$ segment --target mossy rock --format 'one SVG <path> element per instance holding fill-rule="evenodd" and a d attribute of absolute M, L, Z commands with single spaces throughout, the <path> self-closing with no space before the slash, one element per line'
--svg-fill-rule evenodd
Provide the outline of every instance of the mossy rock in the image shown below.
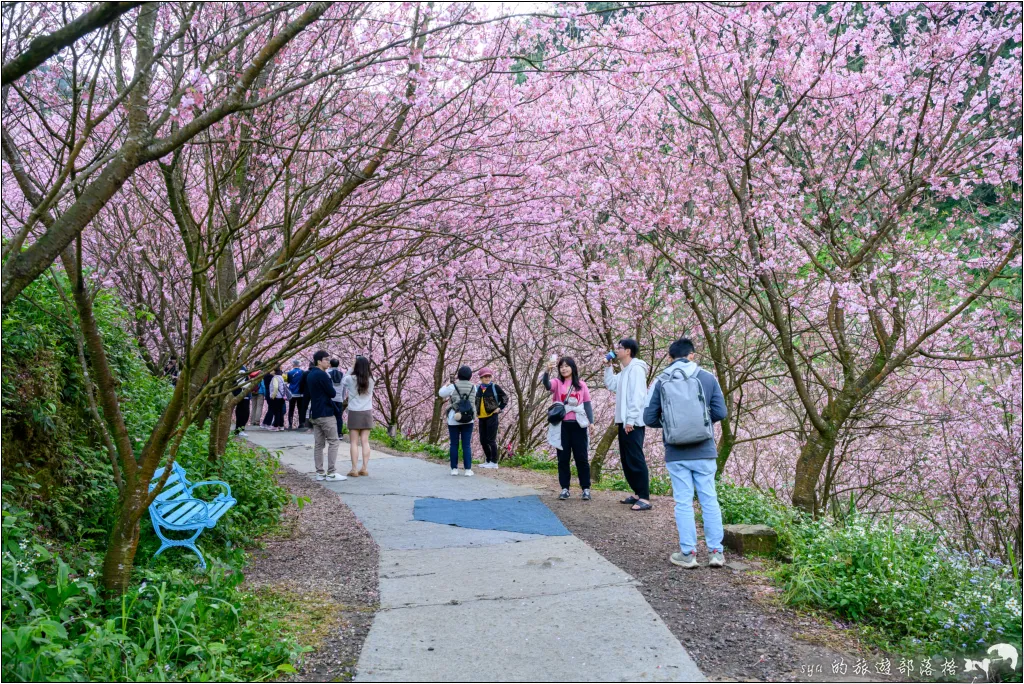
<path fill-rule="evenodd" d="M 775 552 L 778 542 L 778 534 L 774 529 L 766 525 L 758 524 L 730 524 L 724 526 L 724 537 L 723 542 L 726 547 L 742 555 L 772 556 Z"/>

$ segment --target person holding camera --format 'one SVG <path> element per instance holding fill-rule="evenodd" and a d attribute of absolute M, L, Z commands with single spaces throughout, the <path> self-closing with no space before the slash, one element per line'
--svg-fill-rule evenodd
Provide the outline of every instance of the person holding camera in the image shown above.
<path fill-rule="evenodd" d="M 645 425 L 643 415 L 647 398 L 647 364 L 637 357 L 639 349 L 636 339 L 622 338 L 614 351 L 605 357 L 606 366 L 604 374 L 605 387 L 616 395 L 615 422 L 618 427 L 618 436 L 620 459 L 625 477 L 634 494 L 622 500 L 623 504 L 632 504 L 632 511 L 643 511 L 652 509 L 649 499 L 649 473 L 644 454 Z M 612 359 L 617 359 L 622 370 L 617 375 L 612 368 Z"/>
<path fill-rule="evenodd" d="M 477 386 L 471 382 L 473 371 L 467 364 L 458 369 L 457 375 L 451 377 L 451 382 L 440 389 L 438 393 L 440 397 L 449 399 L 450 406 L 447 417 L 447 422 L 450 440 L 450 463 L 452 476 L 458 476 L 458 463 L 459 447 L 461 443 L 465 477 L 473 476 L 472 463 L 471 440 L 474 423 L 476 419 L 476 402 Z"/>
<path fill-rule="evenodd" d="M 348 407 L 350 454 L 352 467 L 347 476 L 352 477 L 368 476 L 368 465 L 371 453 L 369 437 L 373 424 L 373 396 L 374 382 L 370 374 L 370 363 L 368 358 L 358 354 L 351 369 L 343 375 L 342 383 L 345 396 L 349 402 Z M 361 450 L 362 457 L 362 467 L 357 471 L 358 457 Z"/>

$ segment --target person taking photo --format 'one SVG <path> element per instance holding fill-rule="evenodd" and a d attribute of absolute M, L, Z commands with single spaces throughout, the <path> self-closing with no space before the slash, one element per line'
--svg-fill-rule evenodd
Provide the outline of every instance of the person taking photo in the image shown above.
<path fill-rule="evenodd" d="M 618 428 L 619 453 L 624 475 L 634 495 L 624 498 L 620 503 L 632 505 L 632 511 L 643 511 L 652 509 L 649 499 L 649 473 L 644 454 L 645 429 L 643 415 L 647 397 L 647 364 L 637 357 L 639 349 L 636 339 L 622 338 L 613 352 L 621 368 L 621 372 L 614 373 L 611 359 L 606 355 L 604 378 L 606 388 L 616 394 L 615 421 Z"/>

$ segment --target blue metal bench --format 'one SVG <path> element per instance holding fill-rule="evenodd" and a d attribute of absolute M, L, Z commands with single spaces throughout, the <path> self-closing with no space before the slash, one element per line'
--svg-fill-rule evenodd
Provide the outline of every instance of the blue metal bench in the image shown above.
<path fill-rule="evenodd" d="M 150 506 L 149 511 L 155 532 L 162 543 L 154 557 L 171 547 L 186 547 L 198 555 L 201 569 L 206 569 L 205 558 L 194 544 L 204 529 L 213 528 L 222 516 L 238 502 L 231 496 L 230 485 L 220 481 L 204 481 L 192 483 L 187 480 L 184 468 L 175 462 L 164 486 Z M 195 488 L 207 485 L 218 485 L 224 489 L 211 503 L 197 498 L 193 493 Z M 170 539 L 165 536 L 165 531 L 195 532 L 190 538 L 178 540 Z M 165 471 L 163 469 L 156 473 L 149 486 L 149 491 L 153 490 Z"/>

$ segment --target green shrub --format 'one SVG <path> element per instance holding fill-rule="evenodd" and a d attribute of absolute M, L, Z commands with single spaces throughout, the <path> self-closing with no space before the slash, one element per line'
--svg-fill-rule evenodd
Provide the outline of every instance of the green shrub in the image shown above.
<path fill-rule="evenodd" d="M 516 453 L 512 458 L 503 460 L 501 463 L 510 467 L 516 467 L 545 472 L 550 472 L 557 471 L 558 467 L 557 460 L 550 459 L 545 455 L 530 452 L 528 453 Z"/>
<path fill-rule="evenodd" d="M 34 512 L 36 521 L 52 535 L 71 540 L 107 533 L 114 504 L 113 474 L 107 453 L 102 448 L 97 425 L 89 412 L 81 366 L 66 307 L 51 279 L 39 278 L 5 310 L 2 325 L 2 425 L 4 481 L 15 486 L 4 494 L 6 499 Z M 114 298 L 104 293 L 97 297 L 95 308 L 99 328 L 110 356 L 111 365 L 119 380 L 129 428 L 137 428 L 136 405 L 162 401 L 162 397 L 153 398 L 147 391 L 155 384 L 167 386 L 150 375 L 133 342 L 121 326 L 127 316 Z"/>
<path fill-rule="evenodd" d="M 943 549 L 935 534 L 913 528 L 899 529 L 890 524 L 874 522 L 855 514 L 841 521 L 830 520 L 804 521 L 793 527 L 793 563 L 781 566 L 777 574 L 791 603 L 827 608 L 844 617 L 875 627 L 886 645 L 922 652 L 977 651 L 996 642 L 1021 643 L 1021 586 L 998 561 L 961 555 Z"/>
<path fill-rule="evenodd" d="M 202 575 L 179 567 L 139 568 L 143 579 L 118 601 L 106 603 L 97 592 L 100 554 L 72 551 L 65 556 L 50 549 L 36 534 L 31 513 L 5 505 L 3 512 L 3 548 L 2 575 L 4 594 L 2 634 L 3 680 L 12 681 L 239 680 L 261 679 L 287 670 L 302 650 L 278 617 L 287 609 L 272 597 L 256 596 L 237 588 L 243 578 L 237 567 L 242 554 L 232 555 L 233 566 L 213 559 L 208 572 Z"/>
<path fill-rule="evenodd" d="M 739 486 L 720 480 L 716 487 L 724 524 L 763 524 L 772 527 L 779 536 L 776 553 L 787 555 L 791 553 L 793 528 L 804 520 L 804 516 L 797 510 L 779 500 L 776 496 L 774 490 L 763 491 L 752 488 Z"/>
<path fill-rule="evenodd" d="M 613 491 L 631 492 L 632 490 L 628 483 L 622 475 L 617 474 L 612 477 L 605 476 L 602 481 L 593 485 L 594 489 Z M 663 475 L 659 475 L 655 474 L 650 476 L 649 482 L 650 492 L 652 495 L 663 496 L 670 496 L 672 492 L 671 479 L 667 474 Z"/>
<path fill-rule="evenodd" d="M 400 434 L 393 436 L 388 435 L 386 429 L 382 426 L 374 426 L 370 432 L 370 438 L 395 450 L 407 453 L 422 453 L 431 458 L 448 461 L 449 452 L 447 447 L 416 440 L 411 440 Z M 461 460 L 461 444 L 459 454 Z"/>
<path fill-rule="evenodd" d="M 211 569 L 197 574 L 194 554 L 177 548 L 152 558 L 159 544 L 147 516 L 143 518 L 132 586 L 121 603 L 105 603 L 95 586 L 117 499 L 110 462 L 87 404 L 77 350 L 65 309 L 51 280 L 38 279 L 4 312 L 2 370 L 3 451 L 2 606 L 3 680 L 244 680 L 265 678 L 286 670 L 300 650 L 287 625 L 302 622 L 278 619 L 291 609 L 287 600 L 266 594 L 256 596 L 239 589 L 245 557 L 242 547 L 276 525 L 289 497 L 273 476 L 280 464 L 267 454 L 231 441 L 223 458 L 208 461 L 208 429 L 188 428 L 176 456 L 193 481 L 216 479 L 227 481 L 238 504 L 198 540 Z M 125 331 L 126 315 L 114 297 L 103 292 L 96 301 L 97 318 L 119 387 L 119 399 L 132 441 L 140 449 L 169 399 L 172 387 L 150 373 L 131 337 Z"/>

